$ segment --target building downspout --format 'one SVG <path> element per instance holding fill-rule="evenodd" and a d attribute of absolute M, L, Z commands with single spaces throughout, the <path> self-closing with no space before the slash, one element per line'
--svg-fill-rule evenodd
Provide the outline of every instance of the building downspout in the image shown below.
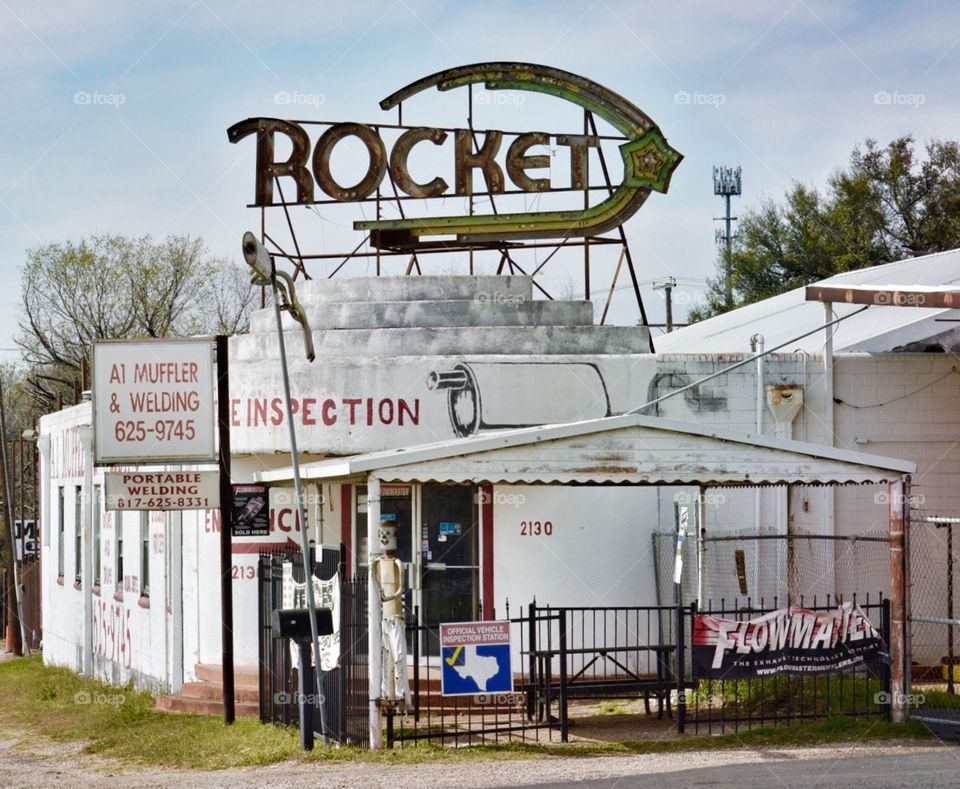
<path fill-rule="evenodd" d="M 767 404 L 774 420 L 773 427 L 775 438 L 789 440 L 793 439 L 793 422 L 804 406 L 804 388 L 800 385 L 767 385 L 766 390 Z M 790 485 L 780 485 L 775 488 L 775 525 L 777 534 L 787 536 L 786 549 L 786 556 L 777 555 L 777 568 L 778 576 L 787 580 L 786 590 L 788 599 L 797 599 L 796 580 L 792 544 L 789 538 L 791 534 L 790 517 Z M 786 571 L 781 571 L 784 566 Z"/>
<path fill-rule="evenodd" d="M 755 424 L 755 434 L 758 438 L 763 435 L 763 411 L 765 399 L 764 376 L 764 336 L 758 333 L 750 337 L 751 352 L 759 355 L 756 360 L 756 381 L 755 404 L 756 411 Z M 754 539 L 754 550 L 753 577 L 750 591 L 754 597 L 759 597 L 760 540 Z M 754 518 L 755 534 L 759 538 L 761 530 L 762 506 L 762 488 L 755 486 Z"/>
<path fill-rule="evenodd" d="M 824 423 L 826 427 L 826 444 L 831 447 L 835 446 L 834 357 L 833 340 L 834 326 L 825 326 L 824 358 Z M 835 535 L 835 490 L 833 486 L 826 486 L 825 491 L 825 533 L 829 536 Z M 832 303 L 824 302 L 824 323 L 830 323 L 834 318 Z"/>
<path fill-rule="evenodd" d="M 697 532 L 697 602 L 698 608 L 703 609 L 705 552 L 706 548 L 705 543 L 706 532 L 705 513 L 706 487 L 700 484 L 696 501 L 696 516 L 695 520 Z"/>

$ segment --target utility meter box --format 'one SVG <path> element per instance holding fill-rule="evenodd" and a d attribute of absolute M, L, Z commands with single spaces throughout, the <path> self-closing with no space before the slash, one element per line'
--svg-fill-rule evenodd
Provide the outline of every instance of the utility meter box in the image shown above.
<path fill-rule="evenodd" d="M 271 624 L 274 633 L 282 637 L 291 639 L 299 643 L 309 643 L 312 639 L 309 615 L 309 609 L 285 609 L 273 611 Z M 334 631 L 332 611 L 326 608 L 316 608 L 316 619 L 318 636 L 332 635 Z"/>

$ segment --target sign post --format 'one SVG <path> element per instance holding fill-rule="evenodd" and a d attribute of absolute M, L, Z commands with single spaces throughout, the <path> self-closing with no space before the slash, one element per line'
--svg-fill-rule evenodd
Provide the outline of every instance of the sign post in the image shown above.
<path fill-rule="evenodd" d="M 232 559 L 232 501 L 229 406 L 228 344 L 226 335 L 217 335 L 216 340 L 217 370 L 217 417 L 219 436 L 220 548 L 221 593 L 223 719 L 225 724 L 232 724 L 235 719 L 235 690 L 233 634 Z"/>
<path fill-rule="evenodd" d="M 182 338 L 145 341 L 103 341 L 93 345 L 93 457 L 95 465 L 168 465 L 218 463 L 218 480 L 213 480 L 208 472 L 187 471 L 110 473 L 105 476 L 108 489 L 107 510 L 220 509 L 220 528 L 223 720 L 227 725 L 235 720 L 232 579 L 232 498 L 230 457 L 228 351 L 227 336 L 215 337 L 216 379 L 214 383 L 210 338 Z M 218 398 L 214 410 L 214 384 Z"/>

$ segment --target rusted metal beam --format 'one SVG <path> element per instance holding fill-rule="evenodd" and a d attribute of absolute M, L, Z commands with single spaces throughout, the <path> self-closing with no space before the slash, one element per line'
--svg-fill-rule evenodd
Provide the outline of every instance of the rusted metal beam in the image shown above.
<path fill-rule="evenodd" d="M 943 309 L 960 308 L 960 289 L 952 288 L 927 288 L 919 286 L 900 286 L 896 285 L 876 286 L 870 285 L 836 286 L 811 285 L 806 287 L 806 300 L 833 303 L 845 303 L 883 306 L 936 308 Z"/>

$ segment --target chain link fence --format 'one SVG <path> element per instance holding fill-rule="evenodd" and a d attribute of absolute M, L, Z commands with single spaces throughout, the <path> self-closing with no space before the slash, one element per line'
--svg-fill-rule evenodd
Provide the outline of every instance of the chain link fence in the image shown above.
<path fill-rule="evenodd" d="M 698 600 L 703 605 L 725 605 L 724 601 L 738 600 L 759 605 L 776 603 L 814 604 L 814 600 L 824 601 L 828 595 L 839 600 L 866 600 L 869 595 L 875 600 L 890 593 L 889 538 L 885 533 L 874 532 L 842 537 L 820 535 L 797 530 L 787 534 L 778 533 L 774 527 L 755 528 L 750 527 L 707 534 L 698 542 L 695 533 L 688 538 L 684 547 L 682 583 L 683 602 Z M 673 579 L 676 536 L 673 532 L 653 534 L 658 605 L 675 603 Z"/>

